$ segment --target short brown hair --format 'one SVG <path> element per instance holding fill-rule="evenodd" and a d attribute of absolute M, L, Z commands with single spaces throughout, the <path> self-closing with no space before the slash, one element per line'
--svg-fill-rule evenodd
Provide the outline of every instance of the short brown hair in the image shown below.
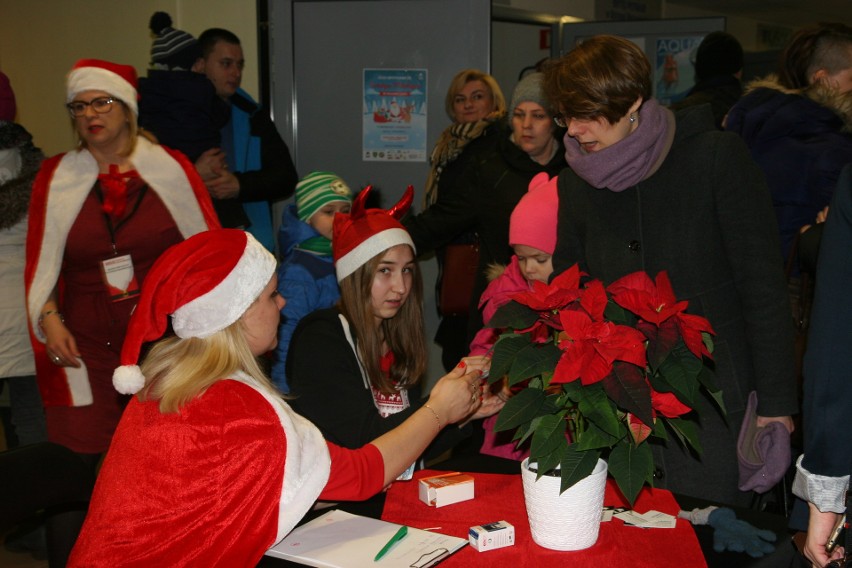
<path fill-rule="evenodd" d="M 544 89 L 547 95 L 566 119 L 574 118 L 592 120 L 603 117 L 612 125 L 629 113 L 631 106 L 641 97 L 644 102 L 651 97 L 652 89 L 650 63 L 641 49 L 629 40 L 617 36 L 599 35 L 587 39 L 559 59 L 549 62 L 545 67 Z"/>
<path fill-rule="evenodd" d="M 779 81 L 783 87 L 790 89 L 803 89 L 809 86 L 814 74 L 822 68 L 832 75 L 852 66 L 852 28 L 840 23 L 821 23 L 801 29 L 795 33 L 779 57 L 777 71 Z"/>
<path fill-rule="evenodd" d="M 445 100 L 445 110 L 450 119 L 455 121 L 453 105 L 455 97 L 464 87 L 468 83 L 472 81 L 481 81 L 489 90 L 491 94 L 493 102 L 492 114 L 501 116 L 506 114 L 506 103 L 505 98 L 497 82 L 492 76 L 477 69 L 464 69 L 454 76 L 448 88 Z"/>
<path fill-rule="evenodd" d="M 394 387 L 409 388 L 419 383 L 425 374 L 427 362 L 427 350 L 422 312 L 423 294 L 422 276 L 415 262 L 411 291 L 395 317 L 381 321 L 381 325 L 385 342 L 395 357 L 388 377 L 381 371 L 380 362 L 382 355 L 382 339 L 375 329 L 375 318 L 372 308 L 372 284 L 380 262 L 388 251 L 384 250 L 340 281 L 341 297 L 339 303 L 341 311 L 353 329 L 357 344 L 358 353 L 371 385 L 385 394 L 397 391 Z"/>

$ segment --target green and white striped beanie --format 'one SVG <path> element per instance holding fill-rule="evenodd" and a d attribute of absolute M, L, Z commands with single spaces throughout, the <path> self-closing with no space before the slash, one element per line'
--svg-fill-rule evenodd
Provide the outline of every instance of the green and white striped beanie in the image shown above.
<path fill-rule="evenodd" d="M 326 204 L 333 202 L 352 202 L 352 192 L 348 185 L 339 177 L 335 174 L 330 172 L 312 172 L 300 180 L 296 186 L 295 195 L 298 218 L 307 223 L 313 215 Z"/>

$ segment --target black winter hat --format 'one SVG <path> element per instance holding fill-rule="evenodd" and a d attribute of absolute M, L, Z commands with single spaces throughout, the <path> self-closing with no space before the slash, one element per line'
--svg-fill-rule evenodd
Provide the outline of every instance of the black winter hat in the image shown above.
<path fill-rule="evenodd" d="M 150 20 L 149 27 L 156 37 L 152 45 L 151 54 L 151 67 L 157 69 L 165 69 L 172 70 L 176 69 L 189 70 L 197 59 L 201 57 L 201 52 L 196 39 L 187 32 L 173 28 L 171 18 L 166 12 L 155 12 Z"/>
<path fill-rule="evenodd" d="M 718 75 L 732 75 L 743 69 L 743 49 L 740 43 L 733 35 L 720 31 L 715 31 L 705 36 L 697 50 L 695 65 L 695 75 L 697 81 L 706 80 Z"/>

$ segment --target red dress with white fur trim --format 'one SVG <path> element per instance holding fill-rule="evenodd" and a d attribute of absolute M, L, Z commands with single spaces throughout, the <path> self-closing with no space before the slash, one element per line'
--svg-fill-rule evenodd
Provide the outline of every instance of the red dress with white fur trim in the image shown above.
<path fill-rule="evenodd" d="M 100 474 L 86 521 L 67 566 L 145 566 L 185 566 L 224 567 L 255 566 L 265 551 L 293 528 L 318 497 L 331 500 L 362 500 L 382 490 L 384 467 L 380 451 L 370 444 L 359 450 L 345 450 L 326 442 L 315 427 L 274 394 L 244 375 L 219 381 L 176 413 L 161 414 L 157 401 L 140 402 L 135 396 L 124 414 Z"/>

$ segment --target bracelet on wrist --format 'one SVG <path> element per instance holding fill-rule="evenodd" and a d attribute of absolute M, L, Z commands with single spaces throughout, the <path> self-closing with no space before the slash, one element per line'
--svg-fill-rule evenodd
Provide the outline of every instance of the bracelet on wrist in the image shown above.
<path fill-rule="evenodd" d="M 57 315 L 62 323 L 64 323 L 64 318 L 61 313 L 57 310 L 47 310 L 39 315 L 38 322 L 37 322 L 39 327 L 42 327 L 43 321 L 49 316 L 53 315 Z"/>
<path fill-rule="evenodd" d="M 423 407 L 431 411 L 435 418 L 438 432 L 442 429 L 442 425 L 438 414 L 428 403 L 423 405 L 425 406 Z"/>

